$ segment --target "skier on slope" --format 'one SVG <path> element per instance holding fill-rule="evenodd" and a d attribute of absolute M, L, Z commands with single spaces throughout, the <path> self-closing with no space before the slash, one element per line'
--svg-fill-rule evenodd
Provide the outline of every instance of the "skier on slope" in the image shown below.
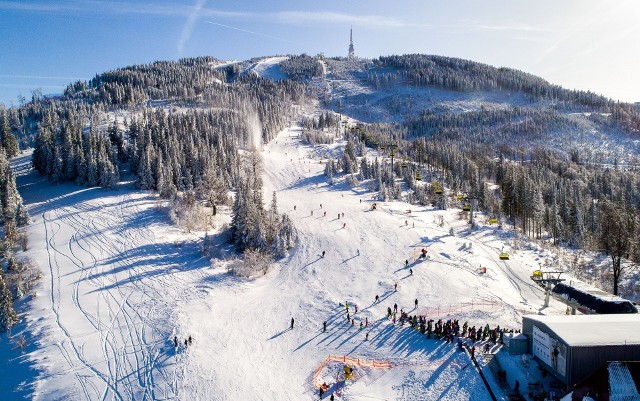
<path fill-rule="evenodd" d="M 292 316 L 290 324 L 290 329 L 293 329 L 294 327 L 294 319 Z"/>
<path fill-rule="evenodd" d="M 327 323 L 325 320 L 323 323 L 323 332 L 326 332 L 327 327 Z"/>
<path fill-rule="evenodd" d="M 325 252 L 323 249 L 322 254 L 322 258 L 326 257 L 325 256 Z"/>

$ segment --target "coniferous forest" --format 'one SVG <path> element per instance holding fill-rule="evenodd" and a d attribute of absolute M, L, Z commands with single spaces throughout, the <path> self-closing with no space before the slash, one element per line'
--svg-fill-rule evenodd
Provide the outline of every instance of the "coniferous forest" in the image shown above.
<path fill-rule="evenodd" d="M 380 200 L 401 198 L 412 203 L 450 207 L 456 195 L 462 195 L 477 208 L 530 238 L 545 239 L 556 245 L 606 253 L 611 261 L 615 294 L 627 260 L 640 264 L 640 149 L 640 113 L 636 106 L 608 99 L 590 92 L 566 90 L 527 73 L 448 57 L 420 55 L 389 56 L 371 60 L 350 60 L 303 55 L 287 58 L 278 68 L 289 79 L 275 80 L 248 73 L 246 68 L 257 60 L 226 65 L 210 56 L 132 66 L 106 72 L 86 82 L 71 83 L 60 97 L 44 97 L 36 92 L 28 103 L 2 110 L 2 150 L 0 160 L 3 223 L 7 237 L 28 220 L 6 160 L 23 148 L 33 146 L 33 168 L 53 182 L 73 181 L 79 185 L 115 188 L 124 172 L 134 177 L 138 188 L 155 191 L 164 199 L 181 198 L 186 204 L 225 205 L 232 206 L 232 240 L 241 251 L 264 252 L 282 258 L 295 241 L 295 229 L 287 215 L 278 213 L 275 194 L 267 205 L 262 190 L 258 150 L 294 118 L 302 121 L 304 139 L 311 144 L 334 142 L 336 133 L 348 140 L 342 157 L 329 160 L 324 171 L 328 178 L 345 173 L 352 184 L 370 179 Z M 421 107 L 422 92 L 436 89 L 461 98 L 479 93 L 507 100 L 500 102 L 486 102 L 473 109 L 460 111 L 442 101 L 434 107 Z M 363 105 L 383 107 L 394 119 L 358 118 L 357 109 Z M 370 93 L 343 95 L 335 89 L 341 79 L 356 81 Z M 315 103 L 324 109 L 314 115 L 294 116 L 294 108 Z M 343 115 L 365 121 L 356 128 L 341 124 Z M 375 92 L 392 92 L 385 105 L 375 104 Z M 365 157 L 365 149 L 377 149 L 384 158 Z M 392 94 L 399 87 L 411 89 L 416 96 Z M 605 139 L 613 144 L 607 148 L 600 145 Z M 399 177 L 411 191 L 401 189 Z M 395 163 L 388 161 L 393 152 Z"/>

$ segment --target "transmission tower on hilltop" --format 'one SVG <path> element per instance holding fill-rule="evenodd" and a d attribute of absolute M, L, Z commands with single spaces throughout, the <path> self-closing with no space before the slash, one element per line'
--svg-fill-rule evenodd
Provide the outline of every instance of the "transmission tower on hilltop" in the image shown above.
<path fill-rule="evenodd" d="M 355 60 L 355 56 L 353 42 L 352 32 L 352 28 L 351 26 L 350 35 L 350 43 L 348 53 L 348 60 Z"/>

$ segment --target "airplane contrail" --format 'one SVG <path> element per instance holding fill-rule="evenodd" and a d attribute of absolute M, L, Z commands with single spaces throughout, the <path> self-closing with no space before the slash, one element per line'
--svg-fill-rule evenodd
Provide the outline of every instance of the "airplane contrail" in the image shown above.
<path fill-rule="evenodd" d="M 256 32 L 236 27 L 223 24 L 205 20 L 204 22 L 214 25 L 247 33 L 272 39 L 274 39 L 294 44 L 299 45 L 299 43 L 282 38 Z"/>

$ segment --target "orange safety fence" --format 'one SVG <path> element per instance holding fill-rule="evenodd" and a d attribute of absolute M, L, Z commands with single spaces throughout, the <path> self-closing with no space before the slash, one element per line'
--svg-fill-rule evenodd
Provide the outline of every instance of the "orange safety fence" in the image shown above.
<path fill-rule="evenodd" d="M 313 383 L 315 387 L 320 388 L 322 383 L 319 382 L 319 376 L 323 368 L 330 362 L 342 362 L 347 364 L 359 366 L 363 367 L 380 368 L 391 368 L 392 364 L 388 361 L 366 360 L 367 359 L 349 357 L 347 356 L 330 355 L 314 370 L 313 377 Z"/>

